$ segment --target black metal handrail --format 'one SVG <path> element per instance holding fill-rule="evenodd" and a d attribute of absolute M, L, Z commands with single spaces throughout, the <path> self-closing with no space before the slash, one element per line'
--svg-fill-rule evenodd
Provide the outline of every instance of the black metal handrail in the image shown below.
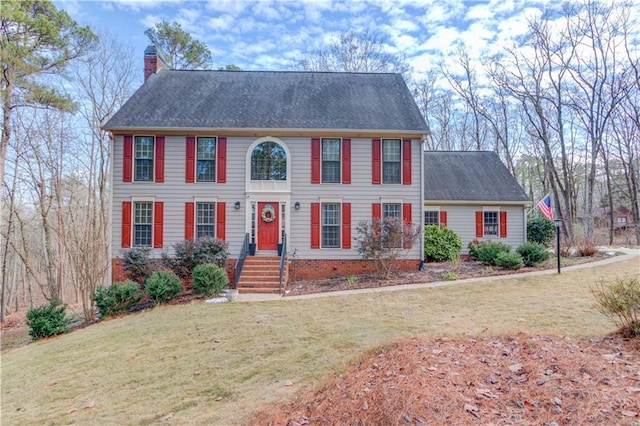
<path fill-rule="evenodd" d="M 286 258 L 287 246 L 287 237 L 286 233 L 283 233 L 282 242 L 282 249 L 280 254 L 279 279 L 279 293 L 282 294 L 283 292 L 283 281 L 285 262 Z"/>
<path fill-rule="evenodd" d="M 237 262 L 236 261 L 235 267 L 234 288 L 237 289 L 238 284 L 243 268 L 246 257 L 248 252 L 249 240 L 249 233 L 246 233 Z"/>

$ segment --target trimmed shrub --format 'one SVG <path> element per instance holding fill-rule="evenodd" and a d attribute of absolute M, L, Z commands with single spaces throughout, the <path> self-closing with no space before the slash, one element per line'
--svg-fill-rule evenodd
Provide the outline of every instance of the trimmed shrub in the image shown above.
<path fill-rule="evenodd" d="M 167 302 L 177 296 L 183 289 L 182 284 L 176 274 L 170 271 L 155 271 L 146 282 L 145 289 L 147 295 L 152 302 L 156 305 Z"/>
<path fill-rule="evenodd" d="M 469 256 L 473 257 L 477 259 L 477 248 L 480 244 L 480 242 L 476 239 L 475 239 L 468 243 Z"/>
<path fill-rule="evenodd" d="M 505 243 L 489 241 L 486 241 L 481 243 L 474 249 L 475 253 L 475 257 L 480 261 L 485 264 L 492 265 L 497 265 L 496 260 L 499 254 L 504 252 L 508 253 L 511 252 L 511 247 Z"/>
<path fill-rule="evenodd" d="M 623 331 L 632 336 L 640 336 L 640 278 L 634 277 L 635 278 L 617 279 L 611 283 L 600 281 L 597 287 L 593 291 L 599 311 L 611 319 L 619 326 L 623 328 Z"/>
<path fill-rule="evenodd" d="M 537 265 L 544 262 L 549 259 L 550 255 L 544 245 L 538 243 L 532 242 L 527 242 L 522 245 L 518 247 L 516 251 L 522 258 L 524 265 L 529 267 Z"/>
<path fill-rule="evenodd" d="M 140 285 L 134 281 L 128 280 L 126 281 L 113 283 L 110 287 L 99 286 L 94 294 L 92 298 L 102 318 L 124 312 L 126 312 L 138 303 L 143 296 L 140 292 Z"/>
<path fill-rule="evenodd" d="M 226 271 L 214 264 L 202 264 L 194 267 L 193 278 L 193 290 L 197 293 L 207 296 L 218 293 L 229 283 L 229 280 Z"/>
<path fill-rule="evenodd" d="M 179 278 L 191 278 L 195 267 L 201 264 L 211 263 L 216 265 L 221 268 L 225 267 L 228 256 L 228 248 L 226 242 L 223 240 L 215 238 L 206 237 L 203 238 L 184 240 L 173 245 L 174 254 L 174 258 L 169 258 L 167 254 L 163 252 L 163 264 L 174 272 Z"/>
<path fill-rule="evenodd" d="M 52 300 L 48 305 L 44 305 L 30 309 L 26 314 L 27 324 L 30 328 L 29 335 L 35 340 L 68 332 L 68 322 L 66 318 L 66 309 L 67 305 L 58 300 Z"/>
<path fill-rule="evenodd" d="M 437 262 L 444 262 L 456 259 L 462 247 L 462 240 L 454 231 L 446 227 L 441 227 L 437 225 L 427 225 L 424 229 L 424 251 L 425 257 L 428 261 Z"/>
<path fill-rule="evenodd" d="M 122 255 L 123 263 L 123 270 L 128 273 L 128 278 L 136 283 L 143 285 L 153 272 L 149 256 L 150 250 L 149 248 L 134 248 L 124 251 Z"/>
<path fill-rule="evenodd" d="M 495 264 L 500 267 L 507 269 L 517 270 L 523 267 L 523 261 L 522 257 L 518 254 L 513 252 L 505 252 L 503 251 L 498 254 L 495 261 Z"/>
<path fill-rule="evenodd" d="M 457 280 L 457 275 L 455 272 L 451 271 L 447 272 L 444 272 L 438 275 L 441 280 L 453 281 Z"/>
<path fill-rule="evenodd" d="M 553 241 L 556 235 L 556 228 L 554 222 L 543 217 L 531 220 L 527 225 L 527 237 L 528 241 L 535 242 L 547 246 Z"/>

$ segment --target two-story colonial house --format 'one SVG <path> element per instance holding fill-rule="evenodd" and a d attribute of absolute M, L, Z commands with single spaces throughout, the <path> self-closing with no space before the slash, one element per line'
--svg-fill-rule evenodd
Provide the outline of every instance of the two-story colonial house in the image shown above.
<path fill-rule="evenodd" d="M 197 71 L 165 70 L 153 47 L 145 52 L 145 82 L 103 128 L 112 133 L 112 250 L 113 280 L 121 278 L 121 252 L 132 247 L 150 247 L 155 258 L 178 241 L 212 235 L 228 242 L 231 264 L 237 260 L 247 240 L 257 256 L 274 255 L 286 239 L 290 276 L 303 277 L 357 273 L 371 270 L 370 263 L 362 259 L 354 245 L 356 225 L 361 221 L 393 216 L 418 226 L 423 221 L 423 137 L 429 130 L 402 76 L 395 74 L 297 72 Z M 422 257 L 421 244 L 415 244 L 399 267 L 416 269 Z"/>

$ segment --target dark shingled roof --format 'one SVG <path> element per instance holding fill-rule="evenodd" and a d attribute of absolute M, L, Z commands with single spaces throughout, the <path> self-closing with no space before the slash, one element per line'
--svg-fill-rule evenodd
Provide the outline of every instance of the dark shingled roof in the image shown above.
<path fill-rule="evenodd" d="M 424 167 L 424 190 L 425 200 L 477 201 L 490 202 L 529 202 L 529 198 L 495 152 L 483 151 L 454 152 L 446 151 L 431 151 L 425 152 Z"/>
<path fill-rule="evenodd" d="M 145 128 L 214 128 L 237 129 L 249 128 L 264 129 L 321 129 L 394 130 L 425 134 L 428 128 L 406 84 L 400 74 L 297 72 L 205 71 L 162 70 L 149 78 L 108 122 L 103 128 L 107 130 Z"/>

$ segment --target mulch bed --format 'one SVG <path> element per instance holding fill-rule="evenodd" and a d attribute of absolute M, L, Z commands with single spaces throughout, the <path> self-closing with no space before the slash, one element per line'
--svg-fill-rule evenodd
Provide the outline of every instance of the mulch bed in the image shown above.
<path fill-rule="evenodd" d="M 409 284 L 439 282 L 454 279 L 462 279 L 480 277 L 487 277 L 536 271 L 556 268 L 555 258 L 537 267 L 524 267 L 518 270 L 512 270 L 488 266 L 476 260 L 466 257 L 455 262 L 433 263 L 425 263 L 422 271 L 397 272 L 386 279 L 374 274 L 356 276 L 352 282 L 345 276 L 337 276 L 319 279 L 307 279 L 295 281 L 290 281 L 287 285 L 285 296 L 289 296 L 346 290 L 392 286 Z M 598 254 L 591 257 L 574 257 L 562 260 L 573 265 L 601 260 L 612 256 L 602 254 Z"/>
<path fill-rule="evenodd" d="M 293 402 L 263 407 L 248 424 L 277 425 L 362 425 L 366 424 L 411 425 L 441 424 L 554 425 L 596 424 L 640 425 L 640 340 L 613 335 L 598 339 L 573 339 L 561 337 L 518 335 L 491 338 L 443 339 L 424 340 L 418 339 L 398 341 L 374 351 L 339 375 L 328 378 L 326 384 L 316 391 L 307 391 L 297 395 Z"/>

